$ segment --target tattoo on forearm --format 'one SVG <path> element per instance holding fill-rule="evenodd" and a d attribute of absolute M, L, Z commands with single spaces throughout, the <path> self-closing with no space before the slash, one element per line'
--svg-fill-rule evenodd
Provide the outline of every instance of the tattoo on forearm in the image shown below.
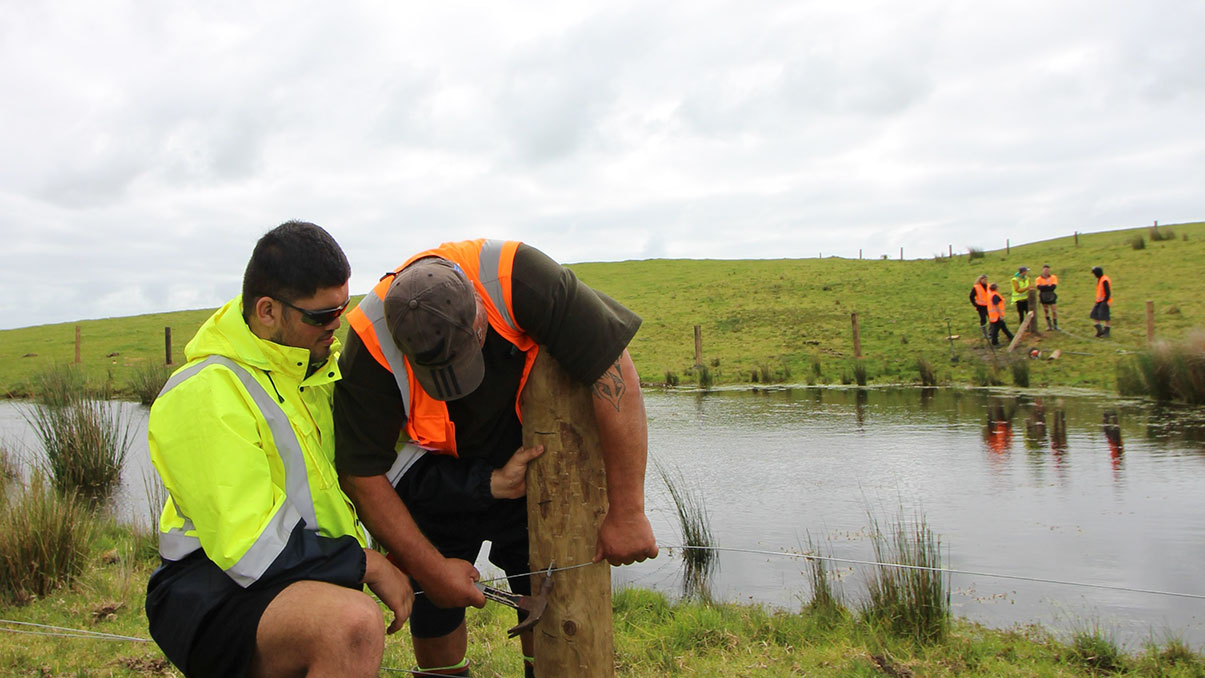
<path fill-rule="evenodd" d="M 620 402 L 626 389 L 622 374 L 619 359 L 592 385 L 594 397 L 607 401 L 615 407 L 616 411 L 620 411 Z"/>

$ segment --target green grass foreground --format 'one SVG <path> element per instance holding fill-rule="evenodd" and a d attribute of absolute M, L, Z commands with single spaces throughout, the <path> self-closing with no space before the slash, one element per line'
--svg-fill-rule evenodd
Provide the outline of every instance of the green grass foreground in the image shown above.
<path fill-rule="evenodd" d="M 1205 677 L 1205 661 L 1175 638 L 1155 638 L 1149 646 L 1126 653 L 1091 628 L 1061 639 L 1034 625 L 999 631 L 955 619 L 943 640 L 923 645 L 900 639 L 843 611 L 777 611 L 757 606 L 694 602 L 675 603 L 649 590 L 628 589 L 614 595 L 614 631 L 616 675 L 628 677 L 693 676 L 1053 676 L 1094 676 L 1107 675 Z M 117 638 L 104 639 L 43 635 L 64 631 L 7 623 L 17 621 L 147 640 L 143 587 L 156 562 L 151 537 L 108 523 L 100 526 L 86 568 L 74 583 L 25 605 L 0 604 L 0 675 L 19 677 L 121 677 L 178 675 L 153 643 Z M 506 639 L 505 630 L 515 622 L 511 610 L 489 604 L 484 610 L 469 610 L 470 654 L 476 677 L 522 675 L 517 643 Z M 406 629 L 387 640 L 385 669 L 410 669 L 413 661 Z M 383 670 L 381 676 L 409 674 Z"/>
<path fill-rule="evenodd" d="M 1200 261 L 1205 261 L 1205 222 L 1159 226 L 1160 239 L 1152 238 L 1150 227 L 1078 235 L 1078 246 L 1072 234 L 1041 242 L 967 254 L 900 261 L 869 252 L 866 259 L 658 260 L 574 264 L 570 266 L 583 280 L 629 306 L 645 319 L 630 348 L 643 382 L 692 384 L 807 383 L 853 382 L 864 369 L 868 383 L 921 383 L 921 358 L 939 383 L 980 384 L 994 371 L 1007 383 L 1012 373 L 1008 358 L 990 351 L 979 337 L 978 318 L 966 299 L 972 283 L 981 272 L 1005 289 L 1018 266 L 1027 265 L 1035 275 L 1048 262 L 1059 277 L 1060 332 L 1025 340 L 1026 349 L 1063 350 L 1060 360 L 1033 360 L 1027 375 L 1031 387 L 1074 386 L 1114 390 L 1118 356 L 1146 347 L 1146 301 L 1153 301 L 1157 337 L 1179 342 L 1202 320 Z M 164 360 L 164 327 L 172 327 L 174 360 L 183 360 L 183 347 L 212 309 L 56 324 L 0 331 L 0 391 L 16 397 L 30 394 L 32 377 L 56 363 L 74 361 L 75 325 L 81 330 L 81 358 L 90 386 L 108 386 L 127 397 L 135 394 L 138 369 Z M 1113 338 L 1098 341 L 1088 316 L 1094 301 L 1095 279 L 1088 269 L 1101 264 L 1115 283 Z M 858 313 L 864 360 L 854 361 L 850 316 Z M 704 370 L 695 369 L 694 325 L 701 326 Z M 1004 235 L 985 235 L 980 242 L 961 244 L 978 248 L 1004 240 Z M 1148 240 L 1142 250 L 1131 247 L 1135 235 Z M 1017 330 L 1016 313 L 1009 307 L 1008 325 Z M 947 320 L 958 340 L 948 342 Z"/>

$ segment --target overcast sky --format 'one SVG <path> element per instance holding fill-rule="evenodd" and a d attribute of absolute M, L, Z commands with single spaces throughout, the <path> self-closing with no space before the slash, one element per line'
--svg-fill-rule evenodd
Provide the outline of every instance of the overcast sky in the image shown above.
<path fill-rule="evenodd" d="M 655 258 L 753 258 L 892 255 L 918 258 L 969 246 L 987 249 L 1087 231 L 1205 219 L 1205 4 L 1198 0 L 946 2 L 790 1 L 522 2 L 247 2 L 0 0 L 0 328 L 214 306 L 236 295 L 249 251 L 261 233 L 292 217 L 322 224 L 341 243 L 353 267 L 352 292 L 360 293 L 411 253 L 446 240 L 485 236 L 525 240 L 564 262 Z"/>

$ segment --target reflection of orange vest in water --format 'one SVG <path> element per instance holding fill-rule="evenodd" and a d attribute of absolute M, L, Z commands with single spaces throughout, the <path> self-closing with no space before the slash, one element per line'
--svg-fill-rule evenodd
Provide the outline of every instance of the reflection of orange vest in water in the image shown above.
<path fill-rule="evenodd" d="M 989 321 L 995 322 L 1001 319 L 1005 311 L 1005 304 L 1001 295 L 997 292 L 992 292 L 988 305 L 988 313 Z"/>
<path fill-rule="evenodd" d="M 989 449 L 996 454 L 1001 454 L 1007 451 L 1011 445 L 1012 431 L 1011 422 L 1004 420 L 997 420 L 993 421 L 989 421 L 988 434 L 985 441 Z"/>
<path fill-rule="evenodd" d="M 446 402 L 435 399 L 425 392 L 411 372 L 407 361 L 392 339 L 384 319 L 384 298 L 397 273 L 418 259 L 434 256 L 454 262 L 460 266 L 485 304 L 490 325 L 497 333 L 527 355 L 515 401 L 516 414 L 520 415 L 520 396 L 538 352 L 538 345 L 515 322 L 512 301 L 512 275 L 514 259 L 519 241 L 479 240 L 444 243 L 437 248 L 416 254 L 394 271 L 386 275 L 347 317 L 348 323 L 377 362 L 394 374 L 407 414 L 405 434 L 419 447 L 442 454 L 457 455 L 454 423 L 450 420 Z"/>

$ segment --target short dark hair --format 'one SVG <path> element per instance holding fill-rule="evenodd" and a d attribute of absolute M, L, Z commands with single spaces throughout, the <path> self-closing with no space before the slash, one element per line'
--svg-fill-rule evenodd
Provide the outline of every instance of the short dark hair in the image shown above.
<path fill-rule="evenodd" d="M 257 243 L 245 270 L 242 289 L 243 313 L 247 319 L 256 300 L 265 296 L 290 302 L 314 295 L 319 289 L 343 285 L 350 278 L 350 265 L 339 245 L 327 231 L 312 223 L 292 220 L 284 223 L 265 233 Z"/>

